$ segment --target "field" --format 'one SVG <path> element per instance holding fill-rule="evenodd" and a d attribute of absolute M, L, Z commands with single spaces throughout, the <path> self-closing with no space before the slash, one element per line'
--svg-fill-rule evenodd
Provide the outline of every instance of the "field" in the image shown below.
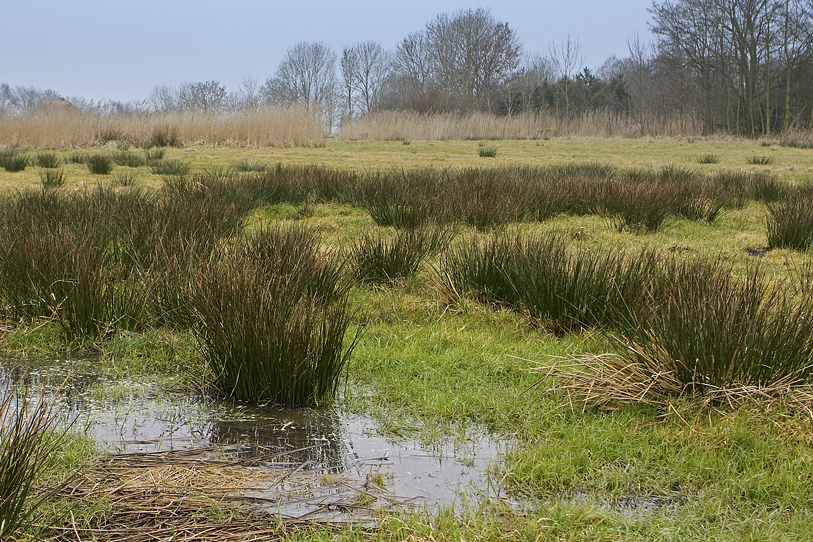
<path fill-rule="evenodd" d="M 813 529 L 813 419 L 809 373 L 813 358 L 812 193 L 813 151 L 762 141 L 723 139 L 551 139 L 547 140 L 417 141 L 334 141 L 310 147 L 252 149 L 195 145 L 144 150 L 114 141 L 93 149 L 28 150 L 25 169 L 0 172 L 0 307 L 0 348 L 16 358 L 98 354 L 93 363 L 102 375 L 151 380 L 154 390 L 240 396 L 255 402 L 286 403 L 368 414 L 388 439 L 416 438 L 428 448 L 451 439 L 463 448 L 472 435 L 486 435 L 506 443 L 501 460 L 485 473 L 507 498 L 456 502 L 454 508 L 405 511 L 376 507 L 373 523 L 280 522 L 257 540 L 806 540 Z M 118 528 L 116 504 L 90 492 L 67 513 L 65 492 L 48 497 L 55 505 L 19 538 L 88 540 Z M 257 370 L 254 389 L 241 389 L 250 363 L 230 368 L 239 350 L 241 359 L 319 357 L 329 369 L 293 399 L 285 394 L 298 386 Z M 255 539 L 255 513 L 218 500 L 189 511 L 190 522 L 218 526 L 220 539 Z M 92 446 L 82 436 L 69 438 L 71 452 L 41 477 L 50 481 L 80 463 L 89 475 L 105 471 Z M 87 156 L 109 157 L 109 171 L 96 175 Z M 63 175 L 45 188 L 51 169 Z M 285 337 L 272 345 L 256 337 Z"/>

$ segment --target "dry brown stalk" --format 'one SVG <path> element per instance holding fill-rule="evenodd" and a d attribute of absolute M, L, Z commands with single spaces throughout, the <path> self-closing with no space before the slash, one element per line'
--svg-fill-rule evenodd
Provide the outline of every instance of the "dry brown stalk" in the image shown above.
<path fill-rule="evenodd" d="M 642 403 L 665 409 L 670 407 L 674 399 L 691 394 L 699 399 L 702 407 L 738 409 L 749 405 L 758 405 L 762 409 L 780 405 L 813 418 L 813 384 L 804 383 L 797 375 L 790 375 L 769 384 L 720 388 L 701 383 L 682 384 L 671 371 L 654 371 L 619 354 L 597 354 L 554 360 L 548 363 L 534 362 L 536 366 L 531 370 L 543 374 L 532 388 L 537 389 L 548 383 L 546 391 L 566 394 L 571 405 L 580 403 L 582 412 L 593 408 L 612 410 L 627 404 Z"/>

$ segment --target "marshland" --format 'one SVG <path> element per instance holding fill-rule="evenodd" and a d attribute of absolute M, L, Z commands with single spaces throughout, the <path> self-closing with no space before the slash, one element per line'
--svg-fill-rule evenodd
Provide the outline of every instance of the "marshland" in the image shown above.
<path fill-rule="evenodd" d="M 5 148 L 3 163 L 25 163 L 1 172 L 0 284 L 3 312 L 2 346 L 5 371 L 4 441 L 36 450 L 22 470 L 29 481 L 22 491 L 4 480 L 8 502 L 20 504 L 16 538 L 88 539 L 208 536 L 212 539 L 343 538 L 455 538 L 682 539 L 803 538 L 810 528 L 810 367 L 813 355 L 810 189 L 810 151 L 774 142 L 725 138 L 396 141 L 325 141 L 314 147 L 250 148 L 196 144 L 142 148 L 124 138 L 99 145 L 66 149 Z M 423 491 L 433 476 L 446 480 L 431 492 Z M 494 157 L 481 157 L 483 144 L 498 149 Z M 157 510 L 176 510 L 173 520 Z"/>

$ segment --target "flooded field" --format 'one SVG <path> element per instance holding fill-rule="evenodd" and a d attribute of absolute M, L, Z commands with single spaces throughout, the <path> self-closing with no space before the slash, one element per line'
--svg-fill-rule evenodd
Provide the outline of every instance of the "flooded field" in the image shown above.
<path fill-rule="evenodd" d="M 288 518 L 336 521 L 372 519 L 377 510 L 392 507 L 433 511 L 441 507 L 478 503 L 485 499 L 507 499 L 493 475 L 499 468 L 500 456 L 508 444 L 481 433 L 444 441 L 427 446 L 411 438 L 390 438 L 381 434 L 372 418 L 335 408 L 320 410 L 255 406 L 184 393 L 159 392 L 147 379 L 115 380 L 98 374 L 94 358 L 39 360 L 5 358 L 2 363 L 2 379 L 20 380 L 47 393 L 56 393 L 65 421 L 73 421 L 75 431 L 85 432 L 96 441 L 101 453 L 140 457 L 195 453 L 198 457 L 235 459 L 255 470 L 257 483 L 243 489 L 242 496 L 258 503 L 264 510 Z"/>

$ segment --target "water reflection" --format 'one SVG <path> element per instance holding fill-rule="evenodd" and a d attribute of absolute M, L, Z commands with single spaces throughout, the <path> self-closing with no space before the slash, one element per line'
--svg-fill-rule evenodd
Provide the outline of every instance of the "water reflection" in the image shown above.
<path fill-rule="evenodd" d="M 102 449 L 115 453 L 166 451 L 212 445 L 222 446 L 242 458 L 287 465 L 294 474 L 273 491 L 287 495 L 273 505 L 275 511 L 288 515 L 317 517 L 349 510 L 359 493 L 373 494 L 381 506 L 391 502 L 432 508 L 451 505 L 462 501 L 475 502 L 482 498 L 502 498 L 498 484 L 491 483 L 488 475 L 493 463 L 498 462 L 506 444 L 477 433 L 468 439 L 439 442 L 430 450 L 413 440 L 391 440 L 379 435 L 371 418 L 338 410 L 282 409 L 212 399 L 183 393 L 160 393 L 144 379 L 113 379 L 98 373 L 98 359 L 33 360 L 19 359 L 0 359 L 0 380 L 22 382 L 41 393 L 54 395 L 67 420 L 76 419 L 75 426 L 92 436 Z"/>

